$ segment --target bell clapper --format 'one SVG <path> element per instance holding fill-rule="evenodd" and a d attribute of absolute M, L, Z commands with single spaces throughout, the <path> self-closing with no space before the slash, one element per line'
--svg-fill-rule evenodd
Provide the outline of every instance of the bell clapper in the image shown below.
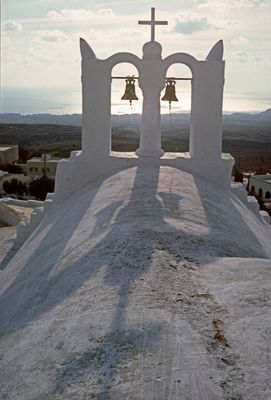
<path fill-rule="evenodd" d="M 171 133 L 173 133 L 173 129 L 172 114 L 171 105 L 171 101 L 169 101 L 169 109 L 170 119 L 171 129 Z"/>

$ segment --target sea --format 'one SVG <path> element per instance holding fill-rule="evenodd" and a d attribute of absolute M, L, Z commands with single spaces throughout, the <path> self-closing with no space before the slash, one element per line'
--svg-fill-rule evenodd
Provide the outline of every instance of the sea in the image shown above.
<path fill-rule="evenodd" d="M 19 113 L 24 115 L 33 114 L 54 114 L 58 115 L 82 113 L 82 102 L 81 87 L 63 88 L 48 88 L 44 87 L 38 88 L 16 87 L 1 87 L 0 98 L 0 113 Z M 223 105 L 224 113 L 239 112 L 260 112 L 270 108 L 270 96 L 259 96 L 257 101 L 254 96 L 243 95 L 239 96 L 235 94 L 225 93 Z M 139 101 L 134 101 L 131 107 L 128 101 L 120 100 L 123 93 L 123 88 L 119 86 L 112 87 L 111 98 L 111 114 L 118 114 L 141 113 L 142 109 L 142 95 L 138 88 L 137 93 Z M 189 112 L 191 103 L 191 94 L 189 90 L 185 90 L 177 94 L 180 101 L 172 103 L 172 113 Z M 169 113 L 168 102 L 161 102 L 161 113 Z"/>
<path fill-rule="evenodd" d="M 75 88 L 27 88 L 3 87 L 1 90 L 0 113 L 19 113 L 24 115 L 33 114 L 54 114 L 59 115 L 81 113 L 82 111 L 82 100 L 81 87 Z M 142 107 L 142 96 L 139 88 L 137 92 L 138 101 L 134 101 L 131 107 L 127 99 L 126 101 L 120 100 L 124 92 L 124 87 L 114 86 L 111 93 L 111 110 L 112 114 L 141 113 Z M 187 105 L 185 108 L 184 96 L 182 100 L 182 104 L 174 104 L 173 107 L 175 111 L 179 108 L 184 112 L 189 110 L 190 99 L 189 98 L 190 94 L 186 93 Z M 162 102 L 162 112 L 168 112 L 168 102 Z"/>
<path fill-rule="evenodd" d="M 82 107 L 81 92 L 81 88 L 71 88 L 67 89 L 59 88 L 34 88 L 2 87 L 1 92 L 0 113 L 18 113 L 26 115 L 29 114 L 60 114 L 58 115 L 66 114 L 81 113 Z"/>

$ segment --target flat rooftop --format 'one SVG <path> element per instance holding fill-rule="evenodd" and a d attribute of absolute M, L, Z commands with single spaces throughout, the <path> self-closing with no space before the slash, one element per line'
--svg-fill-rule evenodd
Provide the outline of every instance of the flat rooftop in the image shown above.
<path fill-rule="evenodd" d="M 16 146 L 0 146 L 0 151 L 5 151 L 14 147 Z"/>
<path fill-rule="evenodd" d="M 271 174 L 268 174 L 264 175 L 257 175 L 251 176 L 251 178 L 256 179 L 261 181 L 265 181 L 266 182 L 271 183 Z"/>
<path fill-rule="evenodd" d="M 44 160 L 42 158 L 38 157 L 34 157 L 30 159 L 26 162 L 28 163 L 29 162 L 44 162 Z M 46 164 L 52 162 L 57 162 L 63 159 L 64 158 L 50 158 L 52 159 L 47 159 L 46 162 Z"/>

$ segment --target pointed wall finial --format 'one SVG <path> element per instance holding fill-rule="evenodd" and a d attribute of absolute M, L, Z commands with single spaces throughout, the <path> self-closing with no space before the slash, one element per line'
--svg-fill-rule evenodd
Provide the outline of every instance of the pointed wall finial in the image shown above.
<path fill-rule="evenodd" d="M 221 40 L 219 40 L 212 48 L 206 58 L 206 60 L 213 61 L 222 61 L 223 59 L 223 54 L 224 50 L 223 45 L 223 41 Z"/>
<path fill-rule="evenodd" d="M 89 45 L 84 39 L 80 38 L 80 48 L 81 56 L 83 60 L 88 59 L 96 59 L 95 53 L 94 53 L 92 49 Z"/>

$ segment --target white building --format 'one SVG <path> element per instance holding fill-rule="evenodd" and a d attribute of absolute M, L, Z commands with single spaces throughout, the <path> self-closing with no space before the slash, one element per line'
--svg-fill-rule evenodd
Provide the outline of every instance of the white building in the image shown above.
<path fill-rule="evenodd" d="M 271 174 L 268 174 L 264 175 L 255 175 L 250 177 L 249 190 L 253 193 L 262 197 L 265 202 L 269 202 L 271 201 L 270 196 L 271 198 Z"/>
<path fill-rule="evenodd" d="M 54 179 L 55 177 L 57 167 L 58 163 L 61 159 L 59 158 L 51 158 L 51 154 L 44 154 L 40 157 L 34 157 L 27 161 L 27 176 L 34 178 L 35 177 L 40 177 L 44 175 L 44 171 L 46 171 L 46 176 L 49 178 Z"/>
<path fill-rule="evenodd" d="M 19 156 L 18 145 L 14 145 L 10 146 L 6 145 L 0 145 L 0 166 L 4 166 L 12 164 L 16 161 L 18 160 Z"/>

